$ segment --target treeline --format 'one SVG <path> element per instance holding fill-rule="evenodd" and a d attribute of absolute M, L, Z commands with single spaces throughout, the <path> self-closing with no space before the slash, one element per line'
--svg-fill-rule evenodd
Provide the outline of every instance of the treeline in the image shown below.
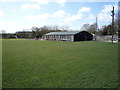
<path fill-rule="evenodd" d="M 49 26 L 37 27 L 33 27 L 29 30 L 31 31 L 20 31 L 13 34 L 6 34 L 4 29 L 3 31 L 2 29 L 2 38 L 27 38 L 25 39 L 29 38 L 30 39 L 37 38 L 35 39 L 42 38 L 43 35 L 50 32 L 59 32 L 68 31 L 69 29 L 69 27 L 64 25 L 65 26 L 59 26 L 55 25 L 53 26 Z M 81 28 L 82 32 L 84 30 L 96 35 L 113 35 L 111 34 L 116 35 L 120 34 L 120 19 L 119 21 L 117 17 L 116 16 L 114 23 L 114 31 L 112 31 L 112 24 L 106 25 L 99 28 L 98 27 L 97 23 L 96 22 L 92 24 L 84 24 Z"/>
<path fill-rule="evenodd" d="M 5 30 L 3 34 L 2 32 L 2 38 L 7 38 L 5 39 L 9 38 L 7 39 L 12 38 L 21 38 L 32 39 L 37 38 L 35 39 L 42 38 L 43 35 L 50 32 L 63 32 L 68 30 L 70 28 L 67 26 L 61 26 L 61 27 L 56 25 L 54 26 L 49 26 L 37 27 L 33 27 L 29 30 L 31 31 L 19 31 L 13 34 L 9 34 L 5 33 Z"/>
<path fill-rule="evenodd" d="M 118 35 L 120 31 L 120 25 L 119 27 L 120 23 L 120 22 L 116 16 L 114 23 L 114 30 L 112 30 L 112 23 L 108 25 L 105 25 L 99 28 L 98 27 L 97 23 L 96 22 L 92 24 L 84 24 L 81 28 L 81 30 L 85 30 L 96 35 L 113 35 L 111 34 L 116 35 Z"/>
<path fill-rule="evenodd" d="M 39 28 L 37 27 L 32 27 L 32 29 L 33 37 L 40 38 L 42 38 L 43 35 L 50 32 L 60 32 L 67 31 L 69 29 L 67 28 L 69 27 L 65 26 L 60 27 L 56 25 L 54 26 L 44 26 Z"/>

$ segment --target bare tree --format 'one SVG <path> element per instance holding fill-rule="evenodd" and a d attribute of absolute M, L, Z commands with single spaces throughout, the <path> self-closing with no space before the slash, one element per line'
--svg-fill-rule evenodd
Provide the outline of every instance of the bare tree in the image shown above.
<path fill-rule="evenodd" d="M 91 24 L 88 30 L 88 32 L 95 34 L 96 32 L 96 23 L 92 23 L 94 24 Z"/>
<path fill-rule="evenodd" d="M 60 28 L 60 30 L 64 31 L 68 31 L 69 29 L 70 28 L 66 25 L 62 25 Z"/>
<path fill-rule="evenodd" d="M 89 30 L 90 26 L 90 24 L 84 24 L 81 28 L 81 30 L 85 30 L 85 31 Z"/>

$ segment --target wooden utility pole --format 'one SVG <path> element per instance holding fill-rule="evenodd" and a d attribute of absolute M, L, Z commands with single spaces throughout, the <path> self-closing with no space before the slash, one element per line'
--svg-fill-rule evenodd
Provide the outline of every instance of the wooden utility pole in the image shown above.
<path fill-rule="evenodd" d="M 97 32 L 98 25 L 97 20 L 97 16 L 96 18 L 96 30 Z"/>
<path fill-rule="evenodd" d="M 97 37 L 96 36 L 96 34 L 98 25 L 97 24 L 97 18 L 96 16 L 96 20 L 95 31 L 95 42 Z"/>
<path fill-rule="evenodd" d="M 118 42 L 120 42 L 120 0 L 118 3 Z"/>
<path fill-rule="evenodd" d="M 96 33 L 98 28 L 97 18 L 96 16 Z M 96 34 L 95 40 L 97 40 L 97 36 Z"/>
<path fill-rule="evenodd" d="M 111 17 L 112 15 L 112 40 L 111 38 L 112 42 L 113 44 L 113 37 L 114 33 L 113 35 L 114 31 L 114 14 L 115 16 L 114 10 L 114 6 L 112 12 L 111 10 L 112 14 Z"/>

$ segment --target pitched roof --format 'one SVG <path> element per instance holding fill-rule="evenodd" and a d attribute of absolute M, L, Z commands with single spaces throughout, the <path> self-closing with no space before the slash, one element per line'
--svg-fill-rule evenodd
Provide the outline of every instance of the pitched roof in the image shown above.
<path fill-rule="evenodd" d="M 81 31 L 69 31 L 67 32 L 51 32 L 44 35 L 73 35 L 79 33 Z"/>

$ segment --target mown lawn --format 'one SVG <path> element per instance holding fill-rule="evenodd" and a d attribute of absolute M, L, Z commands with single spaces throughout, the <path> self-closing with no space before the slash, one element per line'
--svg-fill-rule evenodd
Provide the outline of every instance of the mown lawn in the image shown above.
<path fill-rule="evenodd" d="M 47 41 L 27 40 L 2 40 L 2 46 L 3 44 L 2 50 L 3 80 L 3 88 L 104 88 L 102 87 L 111 88 L 117 88 L 118 86 L 118 55 L 117 48 L 118 50 L 117 44 L 108 43 L 102 42 L 87 41 L 77 42 L 61 42 Z"/>
<path fill-rule="evenodd" d="M 0 90 L 2 87 L 2 40 L 0 38 Z"/>

